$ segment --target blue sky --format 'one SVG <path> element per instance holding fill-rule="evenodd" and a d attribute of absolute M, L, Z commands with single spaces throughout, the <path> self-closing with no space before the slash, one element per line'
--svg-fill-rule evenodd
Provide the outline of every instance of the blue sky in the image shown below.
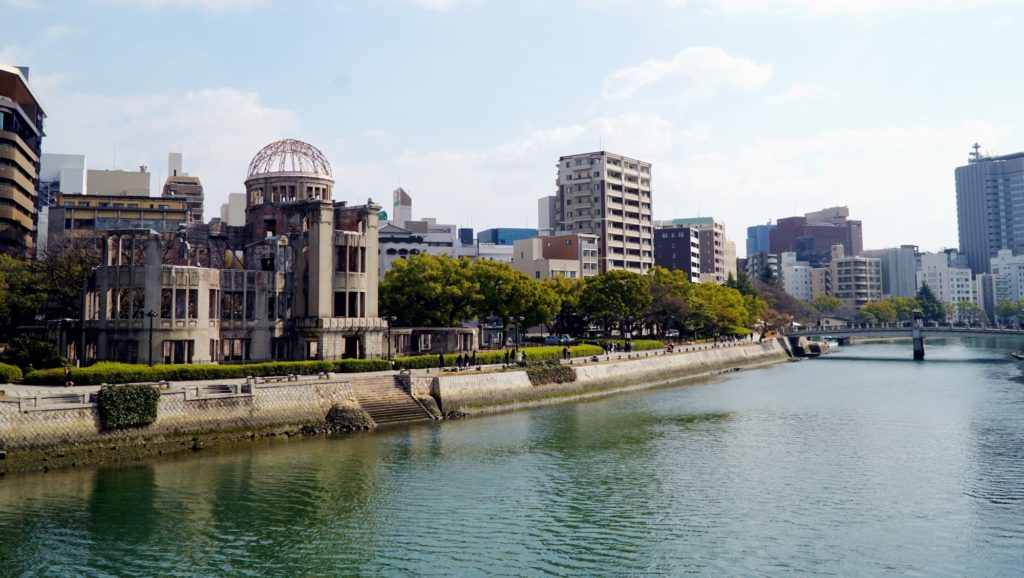
<path fill-rule="evenodd" d="M 654 162 L 654 217 L 712 216 L 724 220 L 741 253 L 746 226 L 842 203 L 864 222 L 865 248 L 914 243 L 929 251 L 957 245 L 953 167 L 963 163 L 974 141 L 993 154 L 1024 150 L 1018 111 L 1024 82 L 1014 69 L 1023 47 L 1024 3 L 1007 0 L 455 0 L 381 0 L 373 2 L 314 0 L 0 0 L 0 62 L 31 66 L 32 81 L 49 114 L 45 152 L 87 154 L 90 168 L 114 167 L 150 166 L 155 185 L 166 177 L 166 153 L 182 151 L 186 171 L 200 177 L 207 188 L 207 213 L 213 215 L 228 192 L 241 192 L 248 160 L 265 144 L 279 138 L 301 138 L 322 149 L 334 165 L 336 200 L 384 202 L 399 184 L 414 197 L 414 215 L 480 228 L 536 226 L 536 199 L 554 191 L 555 164 L 559 155 L 604 149 Z"/>

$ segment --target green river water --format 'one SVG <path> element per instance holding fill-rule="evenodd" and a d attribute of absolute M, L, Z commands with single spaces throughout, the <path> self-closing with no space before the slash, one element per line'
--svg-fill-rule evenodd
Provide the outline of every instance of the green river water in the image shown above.
<path fill-rule="evenodd" d="M 1019 344 L 1007 340 L 928 343 L 928 361 L 912 363 L 909 343 L 855 345 L 823 358 L 585 402 L 462 420 L 383 429 L 372 433 L 254 443 L 121 467 L 102 467 L 0 478 L 0 576 L 145 576 L 556 575 L 666 576 L 671 575 L 816 575 L 1021 576 L 1024 570 L 1024 366 L 1006 355 Z"/>

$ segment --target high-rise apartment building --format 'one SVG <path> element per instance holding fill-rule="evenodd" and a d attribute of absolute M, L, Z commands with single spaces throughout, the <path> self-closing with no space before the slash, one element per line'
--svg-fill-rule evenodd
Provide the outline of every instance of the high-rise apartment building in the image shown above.
<path fill-rule="evenodd" d="M 538 236 L 546 236 L 554 234 L 558 230 L 557 212 L 557 205 L 558 197 L 554 195 L 550 195 L 538 199 Z"/>
<path fill-rule="evenodd" d="M 845 256 L 844 247 L 840 245 L 835 245 L 831 252 L 830 275 L 832 295 L 842 300 L 847 304 L 858 308 L 869 302 L 880 301 L 882 298 L 881 259 L 854 256 L 850 257 Z"/>
<path fill-rule="evenodd" d="M 655 264 L 666 269 L 683 271 L 689 275 L 690 282 L 699 284 L 701 277 L 701 249 L 700 232 L 695 228 L 678 226 L 656 228 L 654 232 L 655 252 Z"/>
<path fill-rule="evenodd" d="M 44 127 L 45 112 L 28 83 L 29 69 L 0 64 L 0 251 L 22 258 L 29 258 L 35 255 L 36 233 L 38 214 L 38 178 Z"/>
<path fill-rule="evenodd" d="M 955 175 L 960 252 L 965 256 L 973 273 L 989 273 L 990 259 L 1002 249 L 1008 249 L 1017 254 L 1024 253 L 1024 229 L 1020 229 L 1020 223 L 1024 222 L 1024 152 L 1000 156 L 983 156 L 979 151 L 980 147 L 976 142 L 967 165 L 955 168 Z"/>
<path fill-rule="evenodd" d="M 597 275 L 598 269 L 598 259 L 597 240 L 595 236 L 584 234 L 564 234 L 544 237 L 537 236 L 532 238 L 516 240 L 513 246 L 512 267 L 534 279 L 562 277 L 574 279 L 587 278 Z"/>
<path fill-rule="evenodd" d="M 917 273 L 918 287 L 926 282 L 938 300 L 945 303 L 976 302 L 975 287 L 970 269 L 957 266 L 963 264 L 954 248 L 943 252 L 920 254 L 920 269 Z"/>
<path fill-rule="evenodd" d="M 654 263 L 651 164 L 624 156 L 602 151 L 560 157 L 558 164 L 556 212 L 559 232 L 592 234 L 598 237 L 599 267 L 601 273 L 617 269 L 645 273 Z"/>
<path fill-rule="evenodd" d="M 735 277 L 736 273 L 735 248 L 729 249 L 726 237 L 725 224 L 710 217 L 675 219 L 671 221 L 661 221 L 657 223 L 659 227 L 684 227 L 696 230 L 699 235 L 700 273 L 700 283 L 707 283 L 724 284 L 727 280 L 730 273 Z M 727 261 L 727 254 L 732 253 L 731 266 Z"/>

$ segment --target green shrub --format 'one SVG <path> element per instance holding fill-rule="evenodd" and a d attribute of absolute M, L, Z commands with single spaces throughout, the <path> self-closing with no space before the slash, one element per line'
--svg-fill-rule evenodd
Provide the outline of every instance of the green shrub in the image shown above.
<path fill-rule="evenodd" d="M 640 351 L 661 349 L 665 347 L 664 343 L 660 341 L 648 339 L 636 339 L 631 341 L 631 351 Z M 598 346 L 602 344 L 615 344 L 619 351 L 624 351 L 626 341 L 619 339 L 609 339 L 605 340 L 588 340 L 584 342 Z"/>
<path fill-rule="evenodd" d="M 157 417 L 160 395 L 159 391 L 152 386 L 140 385 L 104 386 L 98 394 L 97 401 L 102 427 L 107 430 L 134 427 L 151 424 L 155 421 Z"/>
<path fill-rule="evenodd" d="M 347 359 L 338 361 L 288 361 L 230 365 L 205 364 L 189 365 L 155 365 L 151 367 L 145 365 L 110 362 L 101 362 L 85 368 L 71 368 L 71 379 L 78 385 L 116 384 L 161 381 L 185 381 L 290 375 L 310 375 L 326 372 L 354 372 L 377 371 L 391 369 L 386 360 Z M 63 369 L 36 370 L 24 378 L 24 383 L 34 385 L 58 385 L 63 383 Z"/>
<path fill-rule="evenodd" d="M 0 363 L 0 383 L 11 383 L 22 378 L 22 372 L 20 368 L 16 366 L 3 363 Z"/>
<path fill-rule="evenodd" d="M 546 362 L 527 363 L 525 369 L 528 377 L 532 385 L 536 386 L 554 383 L 565 383 L 574 382 L 577 376 L 574 369 L 570 366 L 561 364 L 557 361 L 544 361 Z"/>
<path fill-rule="evenodd" d="M 439 355 L 435 354 L 395 358 L 395 365 L 396 369 L 412 369 L 435 368 L 439 367 Z M 563 353 L 563 346 L 544 346 L 519 349 L 520 353 L 525 353 L 528 361 L 561 360 Z M 505 351 L 501 350 L 477 352 L 477 365 L 499 364 L 505 362 Z M 576 357 L 587 357 L 602 353 L 602 348 L 585 344 L 570 346 L 571 356 Z M 454 367 L 459 354 L 445 354 L 443 364 L 447 367 Z"/>
<path fill-rule="evenodd" d="M 352 373 L 382 371 L 386 371 L 392 369 L 390 361 L 379 359 L 344 359 L 334 363 L 333 371 L 341 373 Z"/>
<path fill-rule="evenodd" d="M 64 360 L 59 354 L 57 346 L 51 342 L 32 335 L 22 335 L 12 338 L 7 348 L 0 357 L 0 362 L 16 365 L 24 370 L 30 367 L 37 368 L 54 368 L 63 366 Z"/>

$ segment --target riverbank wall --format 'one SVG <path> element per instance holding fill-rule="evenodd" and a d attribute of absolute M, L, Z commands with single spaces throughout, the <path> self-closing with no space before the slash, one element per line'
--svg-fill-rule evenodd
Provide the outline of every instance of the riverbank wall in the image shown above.
<path fill-rule="evenodd" d="M 59 390 L 36 396 L 0 396 L 0 474 L 74 467 L 88 464 L 133 462 L 149 457 L 202 449 L 207 446 L 278 436 L 307 435 L 374 428 L 373 412 L 388 414 L 388 403 L 373 394 L 376 381 L 396 379 L 389 374 L 236 381 L 232 383 L 185 384 L 161 388 L 156 422 L 141 427 L 110 431 L 102 429 L 95 393 L 64 394 Z M 608 394 L 623 390 L 654 385 L 671 380 L 774 363 L 790 358 L 783 340 L 767 340 L 761 343 L 714 347 L 682 353 L 644 352 L 600 357 L 598 361 L 576 360 L 571 364 L 576 381 L 559 384 L 532 385 L 526 370 L 468 371 L 455 374 L 416 372 L 397 375 L 397 382 L 405 386 L 402 396 L 415 398 L 424 409 L 422 419 L 478 414 Z"/>
<path fill-rule="evenodd" d="M 524 371 L 414 379 L 414 389 L 424 393 L 428 389 L 444 414 L 471 414 L 508 410 L 523 406 L 535 405 L 546 400 L 570 399 L 643 386 L 651 386 L 672 380 L 779 362 L 789 359 L 790 353 L 780 338 L 747 345 L 710 348 L 693 352 L 670 354 L 658 352 L 644 352 L 611 356 L 612 361 L 602 355 L 597 362 L 573 363 L 576 381 L 558 384 L 533 385 Z"/>

